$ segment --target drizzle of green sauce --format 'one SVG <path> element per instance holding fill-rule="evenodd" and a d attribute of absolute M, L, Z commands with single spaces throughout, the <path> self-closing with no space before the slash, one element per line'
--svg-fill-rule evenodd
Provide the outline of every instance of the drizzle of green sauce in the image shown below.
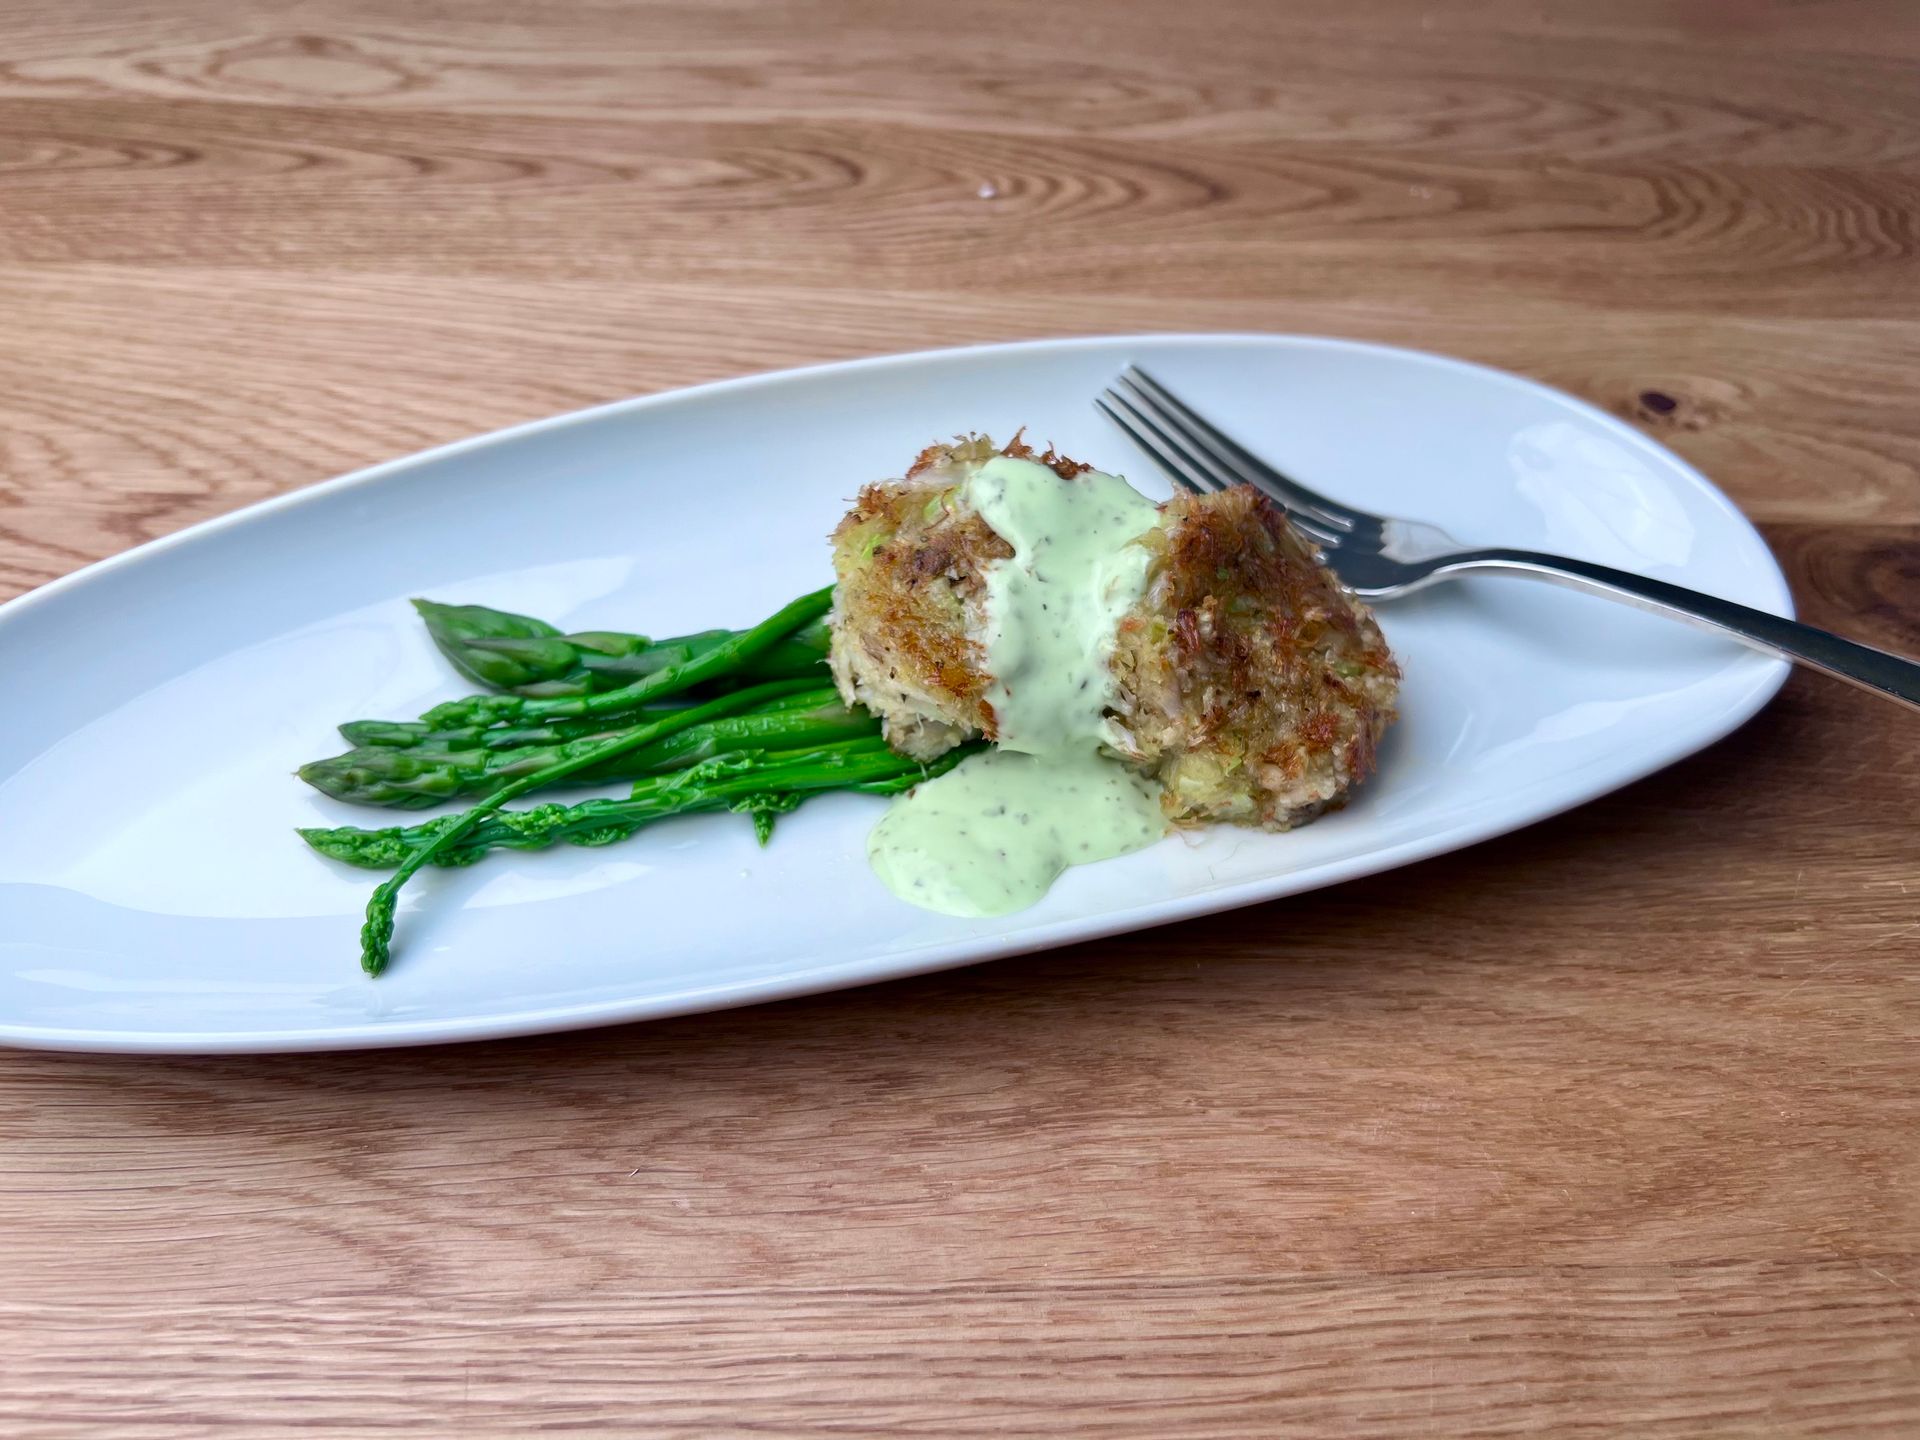
<path fill-rule="evenodd" d="M 1166 833 L 1156 787 L 1101 752 L 1114 690 L 1109 664 L 1118 623 L 1144 590 L 1149 556 L 1135 541 L 1155 523 L 1156 506 L 1117 477 L 1092 471 L 1067 482 L 1036 462 L 1000 457 L 981 465 L 965 482 L 965 499 L 1015 551 L 987 571 L 987 624 L 982 638 L 993 683 L 986 695 L 998 722 L 997 746 L 897 799 L 869 837 L 869 858 L 877 874 L 901 899 L 948 914 L 987 917 L 1035 904 L 1067 867 L 1141 849 Z"/>

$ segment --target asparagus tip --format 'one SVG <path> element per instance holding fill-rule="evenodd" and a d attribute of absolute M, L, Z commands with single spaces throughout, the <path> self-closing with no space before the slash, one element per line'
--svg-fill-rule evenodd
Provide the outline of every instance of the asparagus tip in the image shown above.
<path fill-rule="evenodd" d="M 388 963 L 394 928 L 395 903 L 394 896 L 386 885 L 381 885 L 369 900 L 361 933 L 361 964 L 363 971 L 371 977 L 380 975 Z"/>

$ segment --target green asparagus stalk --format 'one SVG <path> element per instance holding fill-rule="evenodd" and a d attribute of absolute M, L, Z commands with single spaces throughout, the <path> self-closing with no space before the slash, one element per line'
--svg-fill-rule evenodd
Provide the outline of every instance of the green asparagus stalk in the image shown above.
<path fill-rule="evenodd" d="M 625 722 L 619 717 L 596 717 L 586 720 L 519 727 L 474 725 L 436 729 L 418 721 L 355 720 L 341 724 L 338 731 L 355 747 L 444 753 L 475 748 L 510 749 L 539 745 L 552 745 L 585 738 L 605 736 L 680 707 L 670 704 L 637 710 Z"/>
<path fill-rule="evenodd" d="M 706 682 L 738 675 L 744 665 L 765 653 L 795 631 L 824 616 L 832 602 L 831 585 L 796 600 L 752 629 L 737 633 L 700 654 L 668 666 L 620 688 L 584 696 L 544 698 L 515 695 L 474 696 L 435 707 L 420 718 L 430 727 L 438 729 L 476 725 L 515 724 L 618 714 L 685 691 Z"/>
<path fill-rule="evenodd" d="M 417 598 L 413 603 L 439 650 L 460 673 L 488 688 L 534 698 L 581 696 L 621 688 L 666 669 L 701 657 L 734 637 L 738 632 L 717 630 L 657 641 L 618 632 L 563 633 L 546 621 L 481 606 L 455 606 Z M 816 673 L 828 649 L 828 631 L 823 621 L 801 628 L 743 664 L 738 673 L 753 680 L 787 678 Z"/>
<path fill-rule="evenodd" d="M 419 721 L 358 720 L 343 723 L 337 729 L 356 748 L 378 748 L 442 753 L 480 748 L 503 750 L 560 744 L 587 738 L 606 738 L 632 726 L 681 708 L 681 699 L 671 699 L 661 704 L 642 707 L 624 714 L 598 715 L 584 719 L 518 727 L 473 725 L 438 729 Z M 793 677 L 801 682 L 792 694 L 771 699 L 756 709 L 756 713 L 813 708 L 832 702 L 838 692 L 808 677 Z"/>
<path fill-rule="evenodd" d="M 303 829 L 300 835 L 319 853 L 362 868 L 390 869 L 435 846 L 430 863 L 448 867 L 472 864 L 493 849 L 535 850 L 561 843 L 591 847 L 615 842 L 666 816 L 720 809 L 775 814 L 822 790 L 849 789 L 872 794 L 893 794 L 944 772 L 981 746 L 962 747 L 929 764 L 907 759 L 874 740 L 856 740 L 799 752 L 738 752 L 719 756 L 677 773 L 642 779 L 626 799 L 594 799 L 571 805 L 549 803 L 524 810 L 493 812 L 454 836 L 451 831 L 466 817 L 444 817 L 410 827 Z"/>
<path fill-rule="evenodd" d="M 299 777 L 332 798 L 348 803 L 399 808 L 425 808 L 551 766 L 614 737 L 605 732 L 571 740 L 506 748 L 443 750 L 364 747 L 301 767 Z M 571 778 L 578 783 L 598 783 L 684 768 L 722 754 L 745 750 L 798 749 L 843 739 L 879 736 L 880 723 L 864 710 L 848 709 L 831 689 L 822 690 L 805 680 L 788 680 L 755 688 L 763 694 L 782 686 L 807 686 L 798 696 L 774 696 L 767 706 L 685 729 Z M 784 709 L 783 701 L 804 696 L 812 703 L 808 709 Z"/>
<path fill-rule="evenodd" d="M 580 649 L 579 660 L 592 693 L 619 688 L 672 665 L 695 659 L 722 645 L 741 632 L 719 629 L 656 641 L 642 650 L 625 645 L 632 637 L 606 632 L 584 632 L 567 637 Z M 816 619 L 740 665 L 739 676 L 756 679 L 789 678 L 821 674 L 829 651 L 829 627 L 824 619 Z"/>
<path fill-rule="evenodd" d="M 461 674 L 481 685 L 498 690 L 554 692 L 540 688 L 564 681 L 577 667 L 576 651 L 557 628 L 539 619 L 478 606 L 456 606 L 419 599 L 412 601 L 439 650 Z M 642 637 L 631 637 L 642 647 L 649 643 Z"/>

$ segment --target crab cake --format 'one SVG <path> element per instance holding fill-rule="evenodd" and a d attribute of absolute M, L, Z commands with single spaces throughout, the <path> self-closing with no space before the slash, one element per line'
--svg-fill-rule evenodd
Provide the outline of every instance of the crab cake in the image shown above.
<path fill-rule="evenodd" d="M 1137 542 L 1150 552 L 1145 588 L 1119 622 L 1109 665 L 1115 683 L 1105 737 L 1111 751 L 1161 782 L 1164 814 L 1176 825 L 1228 822 L 1283 830 L 1335 806 L 1372 769 L 1378 738 L 1393 718 L 1399 673 L 1371 613 L 1345 591 L 1272 501 L 1246 488 L 1170 500 Z M 966 480 L 997 454 L 1044 464 L 1066 485 L 1090 467 L 1015 441 L 1003 449 L 979 437 L 925 450 L 902 481 L 868 486 L 834 533 L 836 589 L 831 663 L 842 695 L 881 716 L 889 743 L 906 754 L 929 759 L 972 736 L 997 737 L 986 659 L 986 572 L 1014 551 L 966 501 Z"/>
<path fill-rule="evenodd" d="M 1145 596 L 1121 622 L 1111 663 L 1117 683 L 1116 748 L 1159 778 L 1168 819 L 1184 825 L 1221 821 L 1283 830 L 1340 803 L 1348 789 L 1372 771 L 1379 737 L 1393 718 L 1400 673 L 1369 610 L 1345 591 L 1276 504 L 1250 486 L 1202 496 L 1181 495 L 1162 506 L 1159 524 L 1143 541 L 1155 552 Z"/>

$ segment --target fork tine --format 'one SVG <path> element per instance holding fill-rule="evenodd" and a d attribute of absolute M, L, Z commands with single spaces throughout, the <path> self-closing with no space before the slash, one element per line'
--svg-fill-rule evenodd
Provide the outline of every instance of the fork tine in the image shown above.
<path fill-rule="evenodd" d="M 1335 530 L 1377 532 L 1384 523 L 1380 518 L 1338 503 L 1302 485 L 1260 459 L 1202 417 L 1138 365 L 1129 365 L 1119 381 L 1144 399 L 1150 409 L 1215 461 L 1216 466 L 1262 489 L 1291 512 L 1296 520 L 1314 518 Z"/>
<path fill-rule="evenodd" d="M 1179 483 L 1195 493 L 1226 489 L 1239 482 L 1238 477 L 1218 464 L 1195 454 L 1139 407 L 1131 398 L 1111 386 L 1095 404 L 1122 428 Z M 1289 517 L 1297 528 L 1325 548 L 1337 547 L 1347 533 L 1311 515 L 1289 510 Z"/>
<path fill-rule="evenodd" d="M 1109 398 L 1119 399 L 1117 392 L 1110 390 L 1095 399 L 1094 404 L 1152 458 L 1178 487 L 1194 494 L 1205 494 L 1215 487 L 1203 477 L 1191 473 L 1171 455 L 1163 450 L 1150 432 L 1111 402 Z"/>

